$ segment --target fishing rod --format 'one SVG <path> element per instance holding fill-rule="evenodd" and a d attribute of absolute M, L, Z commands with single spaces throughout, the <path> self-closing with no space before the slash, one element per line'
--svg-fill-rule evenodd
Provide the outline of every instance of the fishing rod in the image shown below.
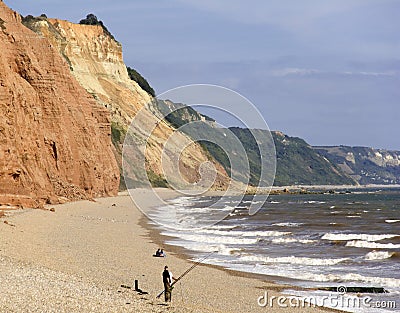
<path fill-rule="evenodd" d="M 213 251 L 208 254 L 203 258 L 195 263 L 182 274 L 169 286 L 172 287 L 180 280 L 192 270 L 208 258 L 217 251 Z M 159 295 L 158 293 L 157 298 L 159 298 L 164 294 L 165 290 L 163 290 Z"/>

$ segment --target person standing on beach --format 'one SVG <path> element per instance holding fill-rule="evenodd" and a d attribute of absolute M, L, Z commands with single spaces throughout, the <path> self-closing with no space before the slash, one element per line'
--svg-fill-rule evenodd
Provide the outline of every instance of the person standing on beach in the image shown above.
<path fill-rule="evenodd" d="M 165 302 L 171 302 L 172 290 L 172 280 L 176 280 L 173 276 L 173 274 L 168 270 L 168 266 L 165 266 L 162 274 L 164 287 Z"/>

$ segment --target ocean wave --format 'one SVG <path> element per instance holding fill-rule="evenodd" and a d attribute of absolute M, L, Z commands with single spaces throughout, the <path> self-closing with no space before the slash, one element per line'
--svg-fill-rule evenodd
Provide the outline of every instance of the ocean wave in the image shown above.
<path fill-rule="evenodd" d="M 392 219 L 393 220 L 389 219 L 384 221 L 387 223 L 395 223 L 400 222 L 400 220 L 396 220 Z"/>
<path fill-rule="evenodd" d="M 358 240 L 354 240 L 346 243 L 346 246 L 349 247 L 367 248 L 374 249 L 400 249 L 400 244 L 396 244 L 390 243 L 384 244 L 368 241 Z"/>
<path fill-rule="evenodd" d="M 237 227 L 236 225 L 212 225 L 214 226 L 209 226 L 210 229 L 214 229 L 218 230 L 223 229 L 229 229 L 229 230 L 233 229 Z"/>
<path fill-rule="evenodd" d="M 395 252 L 381 251 L 375 251 L 375 250 L 366 254 L 366 255 L 364 258 L 367 260 L 381 260 L 391 258 L 394 254 L 395 256 Z"/>
<path fill-rule="evenodd" d="M 161 234 L 169 236 L 177 237 L 181 239 L 190 241 L 198 243 L 223 244 L 242 245 L 248 245 L 253 244 L 258 242 L 260 240 L 257 238 L 246 238 L 227 236 L 212 236 L 205 234 L 198 234 L 178 233 L 164 232 Z"/>
<path fill-rule="evenodd" d="M 311 201 L 304 201 L 305 204 L 324 204 L 327 202 L 321 201 L 309 200 Z"/>
<path fill-rule="evenodd" d="M 275 238 L 270 241 L 273 243 L 294 243 L 298 242 L 299 243 L 308 244 L 317 242 L 319 241 L 313 240 L 304 239 L 288 238 Z"/>
<path fill-rule="evenodd" d="M 179 245 L 187 249 L 188 249 L 200 252 L 214 252 L 219 254 L 220 255 L 232 255 L 240 252 L 243 249 L 228 247 L 223 244 L 216 245 L 192 243 L 193 242 L 180 242 Z M 168 243 L 175 244 L 176 244 L 176 242 L 170 242 Z"/>
<path fill-rule="evenodd" d="M 359 274 L 350 273 L 344 274 L 319 274 L 311 272 L 298 270 L 294 271 L 287 270 L 281 267 L 271 268 L 272 266 L 256 264 L 256 266 L 250 267 L 243 266 L 243 268 L 250 272 L 259 274 L 270 275 L 285 277 L 306 281 L 323 282 L 339 283 L 343 284 L 345 282 L 353 282 L 378 285 L 386 288 L 391 287 L 396 288 L 400 287 L 400 279 L 395 278 L 383 277 L 376 277 L 366 276 Z"/>
<path fill-rule="evenodd" d="M 305 224 L 303 223 L 287 222 L 284 222 L 280 223 L 275 223 L 270 226 L 290 227 L 297 227 Z"/>
<path fill-rule="evenodd" d="M 347 258 L 333 259 L 322 259 L 316 258 L 298 257 L 294 256 L 282 257 L 268 257 L 262 256 L 248 255 L 246 256 L 241 256 L 240 259 L 241 261 L 250 262 L 274 263 L 285 263 L 294 264 L 318 266 L 335 265 L 350 259 Z"/>
<path fill-rule="evenodd" d="M 338 275 L 336 279 L 334 280 L 339 281 L 343 280 L 346 281 L 355 281 L 368 283 L 380 285 L 386 287 L 400 287 L 400 279 L 381 277 L 374 277 L 364 276 L 360 274 L 348 273 L 349 274 L 342 275 Z M 336 278 L 334 277 L 330 277 L 330 281 L 332 281 L 332 278 Z M 328 277 L 332 275 L 327 275 Z M 335 276 L 337 275 L 333 275 L 331 276 Z"/>
<path fill-rule="evenodd" d="M 377 235 L 367 234 L 351 234 L 329 233 L 325 233 L 321 238 L 321 239 L 334 241 L 344 241 L 353 240 L 374 241 L 379 241 L 381 240 L 394 238 L 400 236 L 400 235 L 396 234 L 381 234 Z"/>
<path fill-rule="evenodd" d="M 231 231 L 221 230 L 207 229 L 204 229 L 196 231 L 196 233 L 201 234 L 209 234 L 225 236 L 244 237 L 273 237 L 284 236 L 292 234 L 291 232 L 273 231 Z"/>

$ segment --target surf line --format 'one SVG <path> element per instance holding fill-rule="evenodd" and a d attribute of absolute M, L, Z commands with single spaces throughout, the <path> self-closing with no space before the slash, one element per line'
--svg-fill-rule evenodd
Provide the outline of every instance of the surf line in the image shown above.
<path fill-rule="evenodd" d="M 185 276 L 196 267 L 208 258 L 217 251 L 213 251 L 208 254 L 203 258 L 197 262 L 195 263 L 182 274 L 171 284 L 171 288 L 172 287 Z M 162 291 L 162 292 L 158 294 L 156 298 L 159 298 L 164 294 L 165 290 Z"/>

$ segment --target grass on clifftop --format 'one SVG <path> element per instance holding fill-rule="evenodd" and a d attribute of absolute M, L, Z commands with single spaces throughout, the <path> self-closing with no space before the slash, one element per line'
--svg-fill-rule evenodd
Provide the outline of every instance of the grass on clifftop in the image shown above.
<path fill-rule="evenodd" d="M 152 96 L 155 97 L 155 92 L 146 79 L 138 72 L 134 69 L 129 67 L 127 67 L 128 74 L 131 80 L 135 81 L 140 87 Z"/>

